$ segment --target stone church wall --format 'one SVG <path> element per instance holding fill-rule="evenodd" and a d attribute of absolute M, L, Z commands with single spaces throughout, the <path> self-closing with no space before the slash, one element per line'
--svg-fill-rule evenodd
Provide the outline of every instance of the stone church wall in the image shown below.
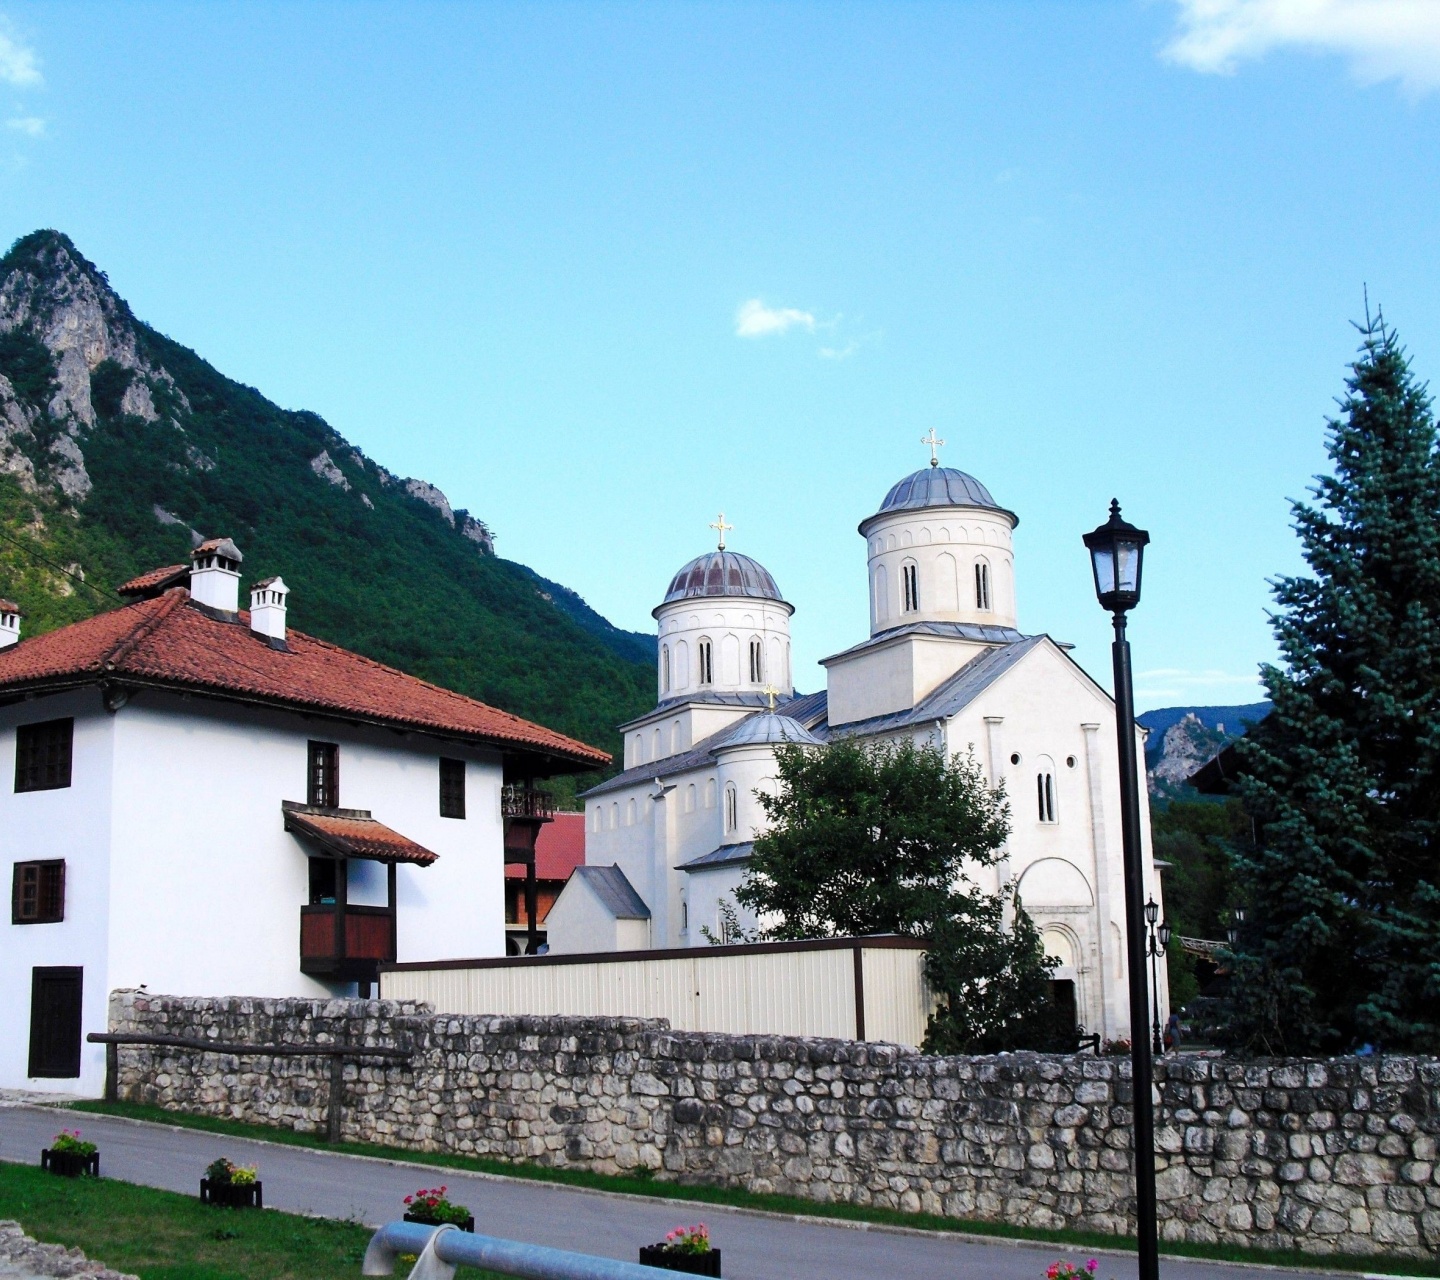
<path fill-rule="evenodd" d="M 392 1001 L 176 998 L 118 991 L 111 998 L 112 1030 L 251 1043 L 343 1042 L 414 1049 L 409 1067 L 345 1064 L 344 1139 L 617 1173 L 650 1170 L 659 1178 L 1052 1229 L 1127 1231 L 1133 1209 L 1129 1161 L 1129 1062 L 1089 1056 L 932 1057 L 877 1043 L 672 1032 L 664 1022 L 638 1019 L 435 1015 L 428 1005 Z M 1440 1060 L 1410 1058 L 1244 1061 L 1186 1056 L 1157 1062 L 1161 1238 L 1312 1251 L 1440 1256 Z M 309 1131 L 324 1131 L 330 1072 L 323 1059 L 214 1056 L 176 1049 L 123 1047 L 119 1054 L 118 1095 L 129 1100 Z"/>

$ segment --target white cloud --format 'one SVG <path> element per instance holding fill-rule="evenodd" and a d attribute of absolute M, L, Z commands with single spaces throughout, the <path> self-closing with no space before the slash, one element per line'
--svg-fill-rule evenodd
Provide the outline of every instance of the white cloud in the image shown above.
<path fill-rule="evenodd" d="M 34 88 L 44 84 L 35 52 L 4 27 L 0 26 L 0 81 L 15 88 Z"/>
<path fill-rule="evenodd" d="M 44 136 L 46 129 L 46 122 L 43 118 L 31 116 L 16 117 L 6 120 L 6 127 L 14 131 L 23 133 L 31 137 L 39 137 Z"/>
<path fill-rule="evenodd" d="M 856 340 L 851 340 L 841 347 L 832 347 L 822 346 L 817 350 L 821 358 L 838 361 L 847 359 L 859 349 L 860 342 Z"/>
<path fill-rule="evenodd" d="M 1259 58 L 1275 49 L 1289 48 L 1347 57 L 1353 76 L 1363 84 L 1395 79 L 1414 96 L 1440 87 L 1440 4 L 1432 0 L 1177 0 L 1180 30 L 1162 53 L 1167 59 L 1205 74 L 1233 74 L 1242 61 Z"/>
<path fill-rule="evenodd" d="M 797 326 L 814 333 L 817 323 L 813 313 L 792 308 L 773 308 L 768 306 L 758 297 L 743 303 L 737 311 L 735 319 L 735 332 L 737 337 L 753 339 L 783 333 Z"/>

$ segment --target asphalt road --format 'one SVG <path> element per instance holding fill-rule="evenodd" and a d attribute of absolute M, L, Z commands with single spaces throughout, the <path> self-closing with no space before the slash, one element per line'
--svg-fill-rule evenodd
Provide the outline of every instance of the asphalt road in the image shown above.
<path fill-rule="evenodd" d="M 0 1160 L 33 1163 L 60 1127 L 79 1127 L 100 1146 L 102 1176 L 196 1195 L 202 1169 L 219 1155 L 259 1167 L 266 1207 L 378 1225 L 401 1217 L 403 1197 L 421 1187 L 447 1184 L 450 1198 L 471 1208 L 480 1233 L 635 1261 L 639 1245 L 654 1242 L 679 1223 L 706 1222 L 723 1257 L 726 1280 L 999 1280 L 1044 1280 L 1045 1268 L 1060 1255 L 1082 1262 L 1091 1252 L 787 1219 L 709 1205 L 679 1204 L 312 1150 L 88 1114 L 67 1117 L 48 1107 L 0 1107 Z M 1317 1274 L 1203 1262 L 1161 1259 L 1165 1280 L 1241 1280 Z M 1101 1253 L 1097 1280 L 1129 1280 L 1137 1274 L 1134 1255 Z"/>

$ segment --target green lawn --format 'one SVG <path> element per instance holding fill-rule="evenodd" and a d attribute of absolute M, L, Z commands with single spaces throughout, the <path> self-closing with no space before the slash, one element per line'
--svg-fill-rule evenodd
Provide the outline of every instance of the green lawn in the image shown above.
<path fill-rule="evenodd" d="M 311 1218 L 272 1211 L 234 1210 L 201 1205 L 197 1196 L 187 1196 L 107 1179 L 65 1179 L 27 1165 L 0 1163 L 0 1219 L 17 1219 L 29 1235 L 41 1241 L 80 1247 L 89 1257 L 147 1280 L 359 1280 L 361 1262 L 372 1231 L 359 1223 Z M 456 1275 L 471 1280 L 502 1280 L 485 1272 L 461 1268 Z M 402 1279 L 409 1267 L 401 1263 L 396 1270 Z"/>
<path fill-rule="evenodd" d="M 360 1143 L 341 1143 L 333 1150 L 429 1165 L 632 1194 L 668 1198 L 781 1213 L 1051 1243 L 1063 1250 L 1105 1249 L 1134 1251 L 1134 1238 L 1079 1231 L 1047 1231 L 988 1221 L 959 1219 L 849 1204 L 824 1204 L 806 1199 L 713 1186 L 683 1185 L 646 1175 L 610 1176 L 585 1171 Z M 1162 1254 L 1299 1268 L 1440 1277 L 1440 1261 L 1247 1249 L 1233 1246 L 1161 1242 Z M 74 1104 L 72 1109 L 120 1116 L 279 1143 L 324 1149 L 330 1146 L 312 1134 L 180 1112 L 137 1103 L 88 1101 Z"/>

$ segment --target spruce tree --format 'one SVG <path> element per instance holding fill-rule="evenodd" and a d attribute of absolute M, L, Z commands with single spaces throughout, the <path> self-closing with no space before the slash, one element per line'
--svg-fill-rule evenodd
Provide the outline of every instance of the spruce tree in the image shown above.
<path fill-rule="evenodd" d="M 1296 503 L 1292 510 L 1310 575 L 1278 579 L 1272 621 L 1283 662 L 1261 668 L 1274 709 L 1240 744 L 1247 775 L 1240 791 L 1262 834 L 1258 847 L 1236 853 L 1251 908 L 1233 967 L 1233 1010 L 1237 1040 L 1269 1052 L 1340 1052 L 1367 1041 L 1396 1049 L 1440 1051 L 1440 864 L 1437 860 L 1437 819 L 1440 815 L 1440 482 L 1436 430 L 1426 389 L 1417 383 L 1396 335 L 1378 314 L 1360 328 L 1363 341 L 1327 439 L 1334 475 L 1317 478 L 1313 504 Z"/>

